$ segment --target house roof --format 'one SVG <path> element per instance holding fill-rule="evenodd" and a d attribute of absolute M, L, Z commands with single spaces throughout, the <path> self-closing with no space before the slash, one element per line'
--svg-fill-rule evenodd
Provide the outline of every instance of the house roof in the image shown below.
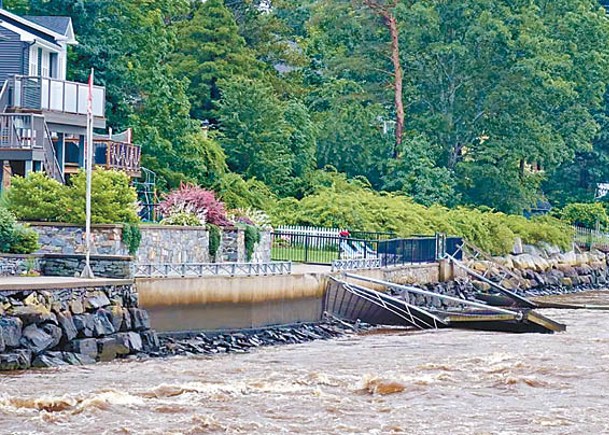
<path fill-rule="evenodd" d="M 66 36 L 70 29 L 71 23 L 71 17 L 55 16 L 27 16 L 26 14 L 23 18 L 34 23 L 51 30 L 59 34 Z"/>
<path fill-rule="evenodd" d="M 77 44 L 74 35 L 71 18 L 67 17 L 39 16 L 32 16 L 22 17 L 9 12 L 7 10 L 0 8 L 0 23 L 5 21 L 8 25 L 12 25 L 36 36 L 44 38 L 51 42 L 57 43 L 62 42 L 69 44 Z"/>

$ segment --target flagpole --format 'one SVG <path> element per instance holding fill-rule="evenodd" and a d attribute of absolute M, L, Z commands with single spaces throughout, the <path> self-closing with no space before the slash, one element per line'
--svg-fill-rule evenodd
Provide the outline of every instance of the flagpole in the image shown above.
<path fill-rule="evenodd" d="M 86 153 L 86 218 L 85 239 L 86 247 L 85 266 L 81 274 L 81 277 L 86 278 L 94 278 L 94 275 L 90 265 L 90 257 L 92 240 L 91 239 L 91 193 L 92 177 L 93 155 L 93 126 L 92 91 L 94 72 L 93 67 L 91 70 L 88 86 L 88 101 L 87 120 Z"/>

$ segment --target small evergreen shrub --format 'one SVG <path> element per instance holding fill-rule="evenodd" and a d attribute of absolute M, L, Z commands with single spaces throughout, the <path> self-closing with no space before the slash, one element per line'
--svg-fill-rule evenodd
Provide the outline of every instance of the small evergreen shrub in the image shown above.
<path fill-rule="evenodd" d="M 80 224 L 85 224 L 85 207 L 86 173 L 82 170 L 71 178 L 71 185 L 64 185 L 52 179 L 42 173 L 31 173 L 25 178 L 16 176 L 12 180 L 12 184 L 7 193 L 6 200 L 9 210 L 13 212 L 19 220 L 30 221 L 61 222 Z M 130 177 L 123 172 L 98 168 L 92 174 L 92 223 L 119 223 L 123 222 L 134 223 L 140 222 L 137 213 L 137 195 L 135 190 L 130 184 Z"/>
<path fill-rule="evenodd" d="M 14 213 L 17 219 L 24 221 L 49 222 L 68 222 L 70 213 L 68 201 L 68 187 L 42 173 L 34 172 L 24 178 L 17 176 L 12 178 L 11 185 L 6 194 L 6 203 L 9 210 Z"/>
<path fill-rule="evenodd" d="M 141 242 L 141 236 L 142 238 L 140 227 L 136 224 L 127 223 L 123 225 L 122 234 L 122 239 L 123 243 L 127 246 L 129 254 L 133 256 L 136 254 Z"/>
<path fill-rule="evenodd" d="M 213 224 L 208 224 L 207 228 L 209 232 L 209 240 L 208 245 L 209 255 L 212 262 L 216 262 L 216 256 L 218 252 L 220 246 L 221 240 L 221 229 L 217 226 Z"/>
<path fill-rule="evenodd" d="M 255 248 L 256 244 L 260 242 L 261 238 L 261 234 L 259 229 L 253 225 L 244 225 L 244 241 L 246 252 L 246 257 L 248 262 L 251 261 Z"/>
<path fill-rule="evenodd" d="M 13 242 L 14 233 L 16 224 L 16 220 L 14 215 L 8 210 L 0 207 L 0 252 L 7 253 L 9 252 Z"/>
<path fill-rule="evenodd" d="M 13 228 L 12 241 L 9 250 L 10 253 L 19 254 L 30 254 L 38 250 L 40 246 L 38 242 L 39 236 L 36 231 L 24 225 L 18 224 Z"/>

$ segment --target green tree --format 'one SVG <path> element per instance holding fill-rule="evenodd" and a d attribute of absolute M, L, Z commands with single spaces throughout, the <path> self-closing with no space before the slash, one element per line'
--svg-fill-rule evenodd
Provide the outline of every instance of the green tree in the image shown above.
<path fill-rule="evenodd" d="M 230 169 L 249 177 L 255 177 L 265 183 L 276 193 L 283 193 L 293 171 L 294 158 L 289 146 L 291 130 L 285 119 L 285 106 L 274 94 L 272 88 L 260 82 L 242 78 L 237 78 L 224 85 L 224 93 L 217 110 L 222 136 L 221 142 L 227 155 L 227 161 Z"/>
<path fill-rule="evenodd" d="M 262 66 L 257 61 L 253 53 L 247 46 L 244 39 L 239 35 L 239 29 L 232 11 L 227 8 L 222 0 L 209 0 L 196 6 L 192 18 L 180 22 L 177 26 L 177 40 L 176 49 L 171 61 L 173 69 L 178 76 L 189 80 L 188 94 L 192 104 L 192 114 L 199 119 L 213 118 L 213 105 L 221 96 L 221 81 L 227 83 L 235 77 L 243 76 L 252 77 L 260 76 L 259 70 Z"/>

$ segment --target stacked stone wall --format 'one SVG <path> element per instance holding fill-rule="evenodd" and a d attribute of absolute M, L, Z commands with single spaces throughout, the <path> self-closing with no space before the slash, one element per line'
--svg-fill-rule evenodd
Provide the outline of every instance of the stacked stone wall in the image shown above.
<path fill-rule="evenodd" d="M 206 263 L 210 262 L 209 249 L 209 233 L 205 227 L 152 226 L 146 225 L 141 227 L 142 238 L 141 243 L 136 255 L 136 262 L 139 264 L 159 264 Z"/>
<path fill-rule="evenodd" d="M 72 364 L 77 365 L 111 360 L 118 357 L 125 357 L 143 352 L 154 352 L 158 347 L 158 338 L 151 329 L 147 312 L 138 308 L 137 296 L 132 284 L 82 288 L 27 291 L 0 291 L 0 370 L 11 370 Z"/>
<path fill-rule="evenodd" d="M 142 239 L 134 260 L 138 264 L 165 264 L 208 263 L 212 262 L 209 253 L 209 233 L 205 227 L 190 227 L 151 225 L 142 225 L 140 228 Z M 84 228 L 76 225 L 56 223 L 30 223 L 31 227 L 39 233 L 40 250 L 36 254 L 64 254 L 68 255 L 85 254 Z M 128 248 L 122 241 L 122 225 L 92 225 L 93 243 L 92 255 L 129 256 Z M 220 246 L 216 258 L 216 262 L 246 262 L 244 230 L 236 227 L 226 227 L 222 229 Z M 271 262 L 271 233 L 264 230 L 261 234 L 261 241 L 256 246 L 252 258 L 253 262 Z M 23 270 L 17 266 L 15 275 Z"/>

